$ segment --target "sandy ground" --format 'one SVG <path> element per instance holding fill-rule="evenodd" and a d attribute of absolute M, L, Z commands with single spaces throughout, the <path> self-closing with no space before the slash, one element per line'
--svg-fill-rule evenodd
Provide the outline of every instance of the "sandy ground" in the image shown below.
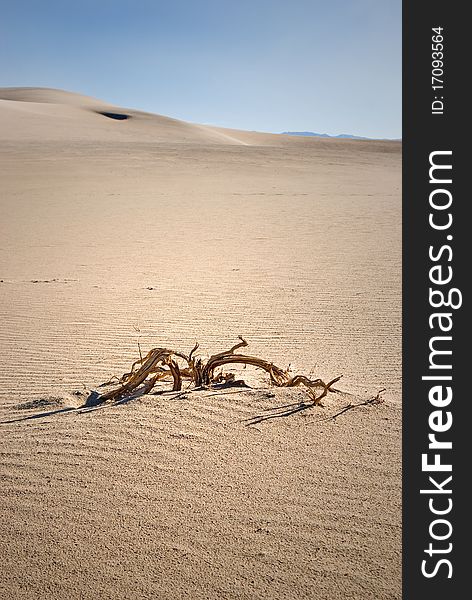
<path fill-rule="evenodd" d="M 401 593 L 401 144 L 392 142 L 310 139 L 218 129 L 115 107 L 66 92 L 32 89 L 0 89 L 1 218 L 0 231 L 0 481 L 0 597 L 8 599 L 292 599 L 400 599 Z M 265 376 L 249 368 L 241 374 L 252 388 L 150 395 L 92 410 L 77 410 L 90 388 L 128 370 L 140 347 L 168 346 L 189 352 L 197 339 L 205 356 L 231 347 L 240 333 L 250 342 L 248 353 L 327 379 L 343 374 L 339 394 L 330 394 L 322 407 L 246 427 L 245 420 L 272 407 L 300 401 L 303 391 L 269 388 Z M 346 405 L 370 398 L 385 387 L 384 404 L 354 408 L 334 418 Z M 115 121 L 98 112 L 119 112 L 131 118 Z"/>

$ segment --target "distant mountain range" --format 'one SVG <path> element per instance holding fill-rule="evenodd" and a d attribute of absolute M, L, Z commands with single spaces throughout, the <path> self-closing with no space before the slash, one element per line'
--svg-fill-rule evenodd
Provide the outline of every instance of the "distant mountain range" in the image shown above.
<path fill-rule="evenodd" d="M 328 138 L 343 139 L 353 139 L 362 140 L 375 139 L 373 138 L 364 137 L 347 134 L 341 134 L 334 136 L 324 133 L 323 134 L 314 132 L 307 131 L 297 132 L 291 132 L 287 131 L 282 133 L 282 135 L 292 135 L 297 136 L 316 137 Z"/>

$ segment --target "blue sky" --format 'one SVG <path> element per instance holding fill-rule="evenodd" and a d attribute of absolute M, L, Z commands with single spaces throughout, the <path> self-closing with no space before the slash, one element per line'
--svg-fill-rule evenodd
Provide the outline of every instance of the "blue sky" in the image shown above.
<path fill-rule="evenodd" d="M 243 129 L 275 132 L 308 130 L 332 134 L 347 133 L 372 137 L 401 138 L 401 0 L 83 0 L 79 2 L 66 0 L 2 0 L 0 26 L 0 86 L 36 86 L 61 88 L 97 97 L 122 106 L 136 108 L 190 121 Z"/>

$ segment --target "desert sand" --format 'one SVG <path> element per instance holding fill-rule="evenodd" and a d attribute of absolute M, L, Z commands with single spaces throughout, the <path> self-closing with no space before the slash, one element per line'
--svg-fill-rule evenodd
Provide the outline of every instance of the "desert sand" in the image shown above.
<path fill-rule="evenodd" d="M 34 88 L 0 88 L 1 215 L 0 270 L 1 318 L 0 351 L 0 598 L 11 599 L 316 599 L 400 599 L 401 591 L 401 148 L 400 142 L 301 138 L 196 125 L 120 107 L 68 92 Z M 110 377 L 126 372 L 141 351 L 161 345 L 188 352 L 198 340 L 203 357 L 230 348 L 241 334 L 249 341 L 248 353 L 326 380 L 344 375 L 321 407 L 247 426 L 246 420 L 270 408 L 303 400 L 304 390 L 269 388 L 266 374 L 248 367 L 237 374 L 252 387 L 150 394 L 88 410 L 80 409 L 88 393 Z M 382 388 L 384 403 L 342 410 L 376 395 Z M 118 120 L 103 113 L 128 116 Z"/>

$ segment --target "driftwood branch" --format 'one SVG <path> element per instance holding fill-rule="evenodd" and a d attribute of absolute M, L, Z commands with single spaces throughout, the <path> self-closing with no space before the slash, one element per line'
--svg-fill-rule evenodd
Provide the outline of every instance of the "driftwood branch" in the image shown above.
<path fill-rule="evenodd" d="M 304 404 L 304 408 L 321 404 L 321 400 L 330 392 L 335 391 L 332 387 L 341 377 L 337 377 L 327 383 L 320 379 L 311 379 L 304 375 L 290 376 L 288 370 L 284 370 L 270 362 L 260 358 L 236 353 L 237 350 L 248 345 L 245 339 L 239 336 L 240 341 L 228 350 L 212 355 L 206 362 L 201 358 L 195 358 L 195 354 L 199 347 L 198 342 L 188 355 L 184 353 L 164 348 L 155 348 L 149 351 L 146 356 L 142 356 L 132 364 L 130 371 L 117 378 L 119 386 L 98 396 L 94 395 L 94 404 L 121 399 L 134 393 L 139 389 L 144 393 L 149 393 L 158 382 L 169 379 L 173 380 L 173 391 L 181 391 L 183 380 L 188 380 L 194 388 L 207 387 L 217 384 L 233 382 L 235 377 L 233 373 L 222 372 L 215 374 L 217 368 L 230 364 L 239 364 L 250 365 L 263 370 L 269 374 L 271 384 L 280 387 L 290 387 L 301 386 L 305 388 L 311 400 Z"/>

